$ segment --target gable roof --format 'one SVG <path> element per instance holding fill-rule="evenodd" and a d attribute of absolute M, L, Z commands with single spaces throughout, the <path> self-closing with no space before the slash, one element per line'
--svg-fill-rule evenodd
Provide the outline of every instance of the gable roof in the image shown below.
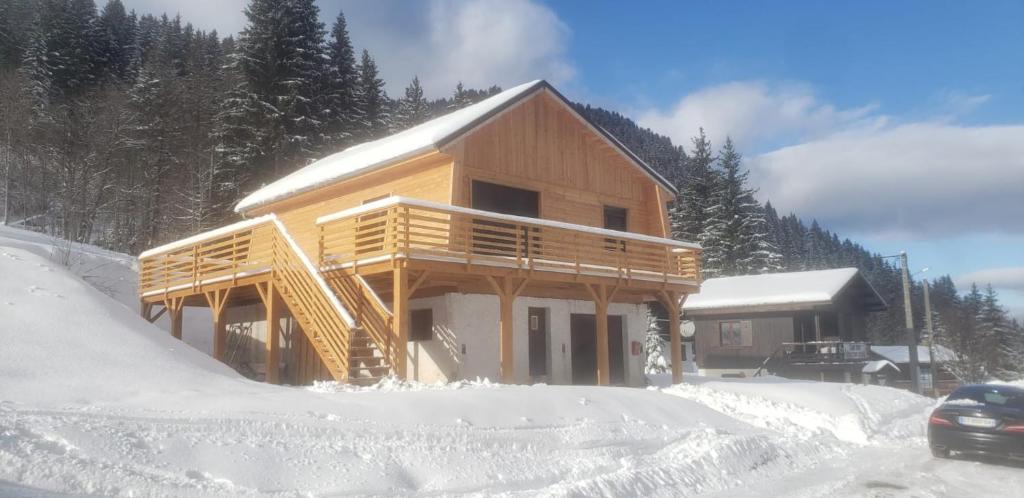
<path fill-rule="evenodd" d="M 903 345 L 870 345 L 871 352 L 882 358 L 897 364 L 905 364 L 910 362 L 909 354 L 910 352 L 909 346 Z M 954 361 L 956 357 L 955 353 L 947 347 L 937 344 L 933 345 L 937 359 L 941 362 L 947 362 Z M 919 363 L 930 364 L 931 360 L 928 346 L 917 346 L 918 352 Z"/>
<path fill-rule="evenodd" d="M 548 91 L 565 105 L 571 113 L 580 119 L 655 181 L 674 194 L 678 193 L 674 186 L 604 129 L 579 114 L 568 100 L 544 80 L 536 80 L 509 89 L 479 102 L 409 129 L 384 138 L 350 147 L 342 151 L 323 158 L 257 190 L 240 201 L 233 210 L 243 213 L 252 209 L 408 159 L 439 150 L 501 112 L 539 91 Z"/>
<path fill-rule="evenodd" d="M 763 311 L 783 309 L 787 306 L 833 304 L 836 297 L 852 285 L 863 286 L 861 297 L 865 308 L 872 311 L 883 310 L 887 307 L 882 298 L 855 267 L 825 270 L 714 278 L 702 282 L 700 293 L 689 297 L 682 308 L 687 312 L 742 308 L 742 311 Z"/>

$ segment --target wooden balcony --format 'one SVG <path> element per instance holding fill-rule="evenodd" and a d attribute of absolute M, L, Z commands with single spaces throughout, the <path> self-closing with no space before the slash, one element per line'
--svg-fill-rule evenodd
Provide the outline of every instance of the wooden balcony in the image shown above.
<path fill-rule="evenodd" d="M 610 277 L 618 280 L 696 286 L 699 278 L 699 245 L 639 234 L 609 230 L 548 220 L 508 215 L 400 197 L 391 197 L 317 219 L 321 268 L 327 271 L 342 268 L 354 270 L 397 258 L 463 265 L 467 268 L 488 267 L 522 270 L 534 276 L 546 274 L 571 278 L 575 276 Z"/>

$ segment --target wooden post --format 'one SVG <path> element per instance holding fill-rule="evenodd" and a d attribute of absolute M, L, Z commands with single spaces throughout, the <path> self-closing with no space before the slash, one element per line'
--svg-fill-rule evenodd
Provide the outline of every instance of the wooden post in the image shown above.
<path fill-rule="evenodd" d="M 169 315 L 171 323 L 171 335 L 178 340 L 182 339 L 182 319 L 184 304 L 184 297 L 176 297 L 165 299 L 164 304 Z"/>
<path fill-rule="evenodd" d="M 673 291 L 663 291 L 661 294 L 662 302 L 668 313 L 670 341 L 673 384 L 678 384 L 682 382 L 683 378 L 682 366 L 683 360 L 682 344 L 680 330 L 680 306 L 679 297 L 677 293 Z"/>
<path fill-rule="evenodd" d="M 226 304 L 232 288 L 210 291 L 206 292 L 205 295 L 210 307 L 213 320 L 213 331 L 214 335 L 213 348 L 213 357 L 220 361 L 224 361 L 226 350 L 226 325 L 225 320 Z"/>
<path fill-rule="evenodd" d="M 608 328 L 608 307 L 619 286 L 613 287 L 610 291 L 605 284 L 583 284 L 590 294 L 595 304 L 596 339 L 597 357 L 597 385 L 610 385 L 610 362 Z"/>
<path fill-rule="evenodd" d="M 409 328 L 408 303 L 409 293 L 408 270 L 402 263 L 397 263 L 393 273 L 393 303 L 392 307 L 393 321 L 393 334 L 395 339 L 394 370 L 397 376 L 403 380 L 407 380 L 408 346 Z"/>
<path fill-rule="evenodd" d="M 499 299 L 500 369 L 500 377 L 502 383 L 510 384 L 515 382 L 514 345 L 514 330 L 513 326 L 514 306 L 514 300 L 521 292 L 529 280 L 524 278 L 517 282 L 512 277 L 498 277 L 484 276 L 491 285 Z"/>
<path fill-rule="evenodd" d="M 515 383 L 514 346 L 514 332 L 513 327 L 514 301 L 515 297 L 506 293 L 498 294 L 500 307 L 500 373 L 502 383 L 509 384 Z"/>
<path fill-rule="evenodd" d="M 264 297 L 264 303 L 266 311 L 266 353 L 265 357 L 266 369 L 265 382 L 277 385 L 280 381 L 280 356 L 279 343 L 281 314 L 282 310 L 277 297 L 277 292 L 272 281 L 266 283 L 266 292 L 260 297 Z"/>
<path fill-rule="evenodd" d="M 597 381 L 598 385 L 610 385 L 610 370 L 608 320 L 608 303 L 606 295 L 606 287 L 603 285 L 597 285 L 595 291 L 597 295 L 597 299 L 595 299 L 595 312 L 597 343 L 596 342 L 597 358 Z"/>
<path fill-rule="evenodd" d="M 814 314 L 815 340 L 819 343 L 822 339 L 821 332 L 820 316 L 817 311 Z"/>

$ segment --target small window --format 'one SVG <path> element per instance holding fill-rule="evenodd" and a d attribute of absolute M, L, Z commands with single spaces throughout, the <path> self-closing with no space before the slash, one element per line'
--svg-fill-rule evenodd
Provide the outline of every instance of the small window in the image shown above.
<path fill-rule="evenodd" d="M 433 335 L 433 320 L 432 309 L 423 309 L 421 310 L 413 310 L 411 313 L 410 341 L 428 341 L 432 339 Z"/>
<path fill-rule="evenodd" d="M 613 206 L 604 206 L 604 228 L 619 231 L 627 231 L 627 209 Z"/>
<path fill-rule="evenodd" d="M 720 344 L 724 347 L 747 347 L 752 346 L 752 339 L 750 331 L 749 322 L 739 321 L 725 321 L 719 322 L 720 334 Z"/>
<path fill-rule="evenodd" d="M 627 209 L 611 206 L 604 206 L 603 210 L 604 214 L 604 229 L 627 232 Z M 605 241 L 605 249 L 615 251 L 626 251 L 626 241 L 606 238 Z"/>

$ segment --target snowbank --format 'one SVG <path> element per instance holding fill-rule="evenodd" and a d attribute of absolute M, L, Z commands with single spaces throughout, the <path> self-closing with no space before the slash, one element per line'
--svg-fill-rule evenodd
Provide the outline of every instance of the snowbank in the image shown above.
<path fill-rule="evenodd" d="M 841 441 L 860 444 L 925 435 L 922 414 L 928 413 L 934 405 L 931 400 L 906 391 L 877 386 L 801 381 L 768 376 L 748 379 L 721 379 L 690 376 L 686 383 L 661 389 L 665 393 L 695 401 L 750 424 L 782 433 L 797 439 L 808 439 L 827 434 Z"/>
<path fill-rule="evenodd" d="M 1019 470 L 956 469 L 953 462 L 933 463 L 920 437 L 926 400 L 894 389 L 785 381 L 781 379 L 714 380 L 689 377 L 686 384 L 658 389 L 498 385 L 483 380 L 433 386 L 392 380 L 364 389 L 324 382 L 309 388 L 271 386 L 250 381 L 136 316 L 133 293 L 124 305 L 90 284 L 110 281 L 133 291 L 132 259 L 83 247 L 74 257 L 98 264 L 94 279 L 78 276 L 93 264 L 62 267 L 50 259 L 46 242 L 10 230 L 0 233 L 0 411 L 0 496 L 29 496 L 76 494 L 123 496 L 327 495 L 626 496 L 738 495 L 855 496 L 877 494 L 877 482 L 921 496 L 952 494 L 989 495 L 1024 486 Z"/>

